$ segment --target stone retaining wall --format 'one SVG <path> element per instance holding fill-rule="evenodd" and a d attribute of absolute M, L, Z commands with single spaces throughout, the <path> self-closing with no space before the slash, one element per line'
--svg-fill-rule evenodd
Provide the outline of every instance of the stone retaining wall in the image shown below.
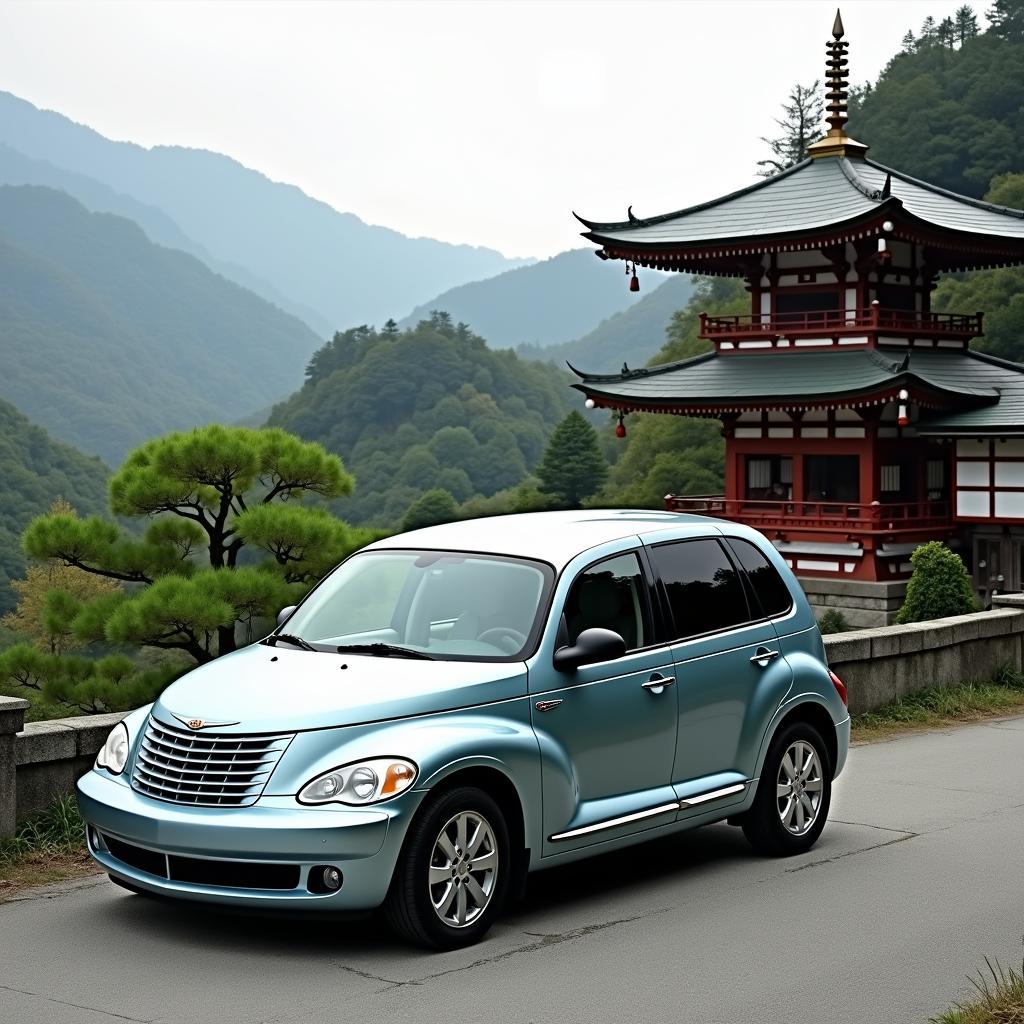
<path fill-rule="evenodd" d="M 1005 664 L 1019 670 L 1024 666 L 1024 595 L 1006 595 L 993 600 L 999 606 L 991 611 L 903 626 L 887 626 L 824 637 L 829 663 L 848 686 L 851 714 L 873 710 L 901 696 L 933 686 L 989 679 Z M 25 700 L 0 696 L 0 839 L 13 834 L 16 822 L 50 804 L 56 797 L 73 793 L 75 780 L 91 766 L 110 729 L 123 714 L 93 715 L 24 725 Z"/>

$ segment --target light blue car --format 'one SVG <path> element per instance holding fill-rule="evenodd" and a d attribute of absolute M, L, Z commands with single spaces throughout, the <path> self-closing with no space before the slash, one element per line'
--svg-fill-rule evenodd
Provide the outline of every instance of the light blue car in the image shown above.
<path fill-rule="evenodd" d="M 850 724 L 843 684 L 827 667 L 818 627 L 800 587 L 772 545 L 750 528 L 706 518 L 653 512 L 589 511 L 509 516 L 437 526 L 379 541 L 344 561 L 297 608 L 283 610 L 275 634 L 190 673 L 116 727 L 77 789 L 91 853 L 114 881 L 137 892 L 272 910 L 363 911 L 381 906 L 398 933 L 422 945 L 448 949 L 478 941 L 531 872 L 723 819 L 740 826 L 756 849 L 773 856 L 809 850 L 825 826 L 832 785 L 847 757 Z"/>

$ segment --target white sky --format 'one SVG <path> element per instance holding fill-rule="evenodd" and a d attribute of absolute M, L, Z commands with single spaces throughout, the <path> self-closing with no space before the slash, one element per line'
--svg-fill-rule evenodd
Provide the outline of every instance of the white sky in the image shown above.
<path fill-rule="evenodd" d="M 449 2 L 120 2 L 0 0 L 0 88 L 80 121 L 110 137 L 146 144 L 176 144 L 217 150 L 363 219 L 415 235 L 491 246 L 513 256 L 545 256 L 581 244 L 572 208 L 593 219 L 622 219 L 630 202 L 641 217 L 690 205 L 750 183 L 781 102 L 792 84 L 822 77 L 835 0 L 548 0 Z M 908 29 L 952 13 L 962 0 L 845 0 L 842 6 L 854 83 L 876 78 Z"/>

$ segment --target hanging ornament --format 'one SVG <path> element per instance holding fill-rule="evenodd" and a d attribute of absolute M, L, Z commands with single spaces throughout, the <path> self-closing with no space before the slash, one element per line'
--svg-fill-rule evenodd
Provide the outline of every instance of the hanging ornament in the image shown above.
<path fill-rule="evenodd" d="M 586 409 L 590 410 L 594 409 L 596 404 L 593 398 L 587 398 L 584 403 Z"/>
<path fill-rule="evenodd" d="M 903 389 L 898 392 L 898 398 L 900 402 L 898 409 L 898 415 L 897 420 L 899 427 L 904 427 L 908 426 L 910 422 L 906 403 L 909 398 L 909 394 L 907 390 Z"/>
<path fill-rule="evenodd" d="M 639 283 L 636 273 L 635 263 L 632 269 L 632 276 L 629 285 L 629 290 L 632 292 L 637 292 L 640 290 Z"/>
<path fill-rule="evenodd" d="M 626 429 L 624 425 L 624 414 L 619 411 L 618 418 L 618 422 L 615 428 L 615 434 L 619 439 L 626 437 Z"/>

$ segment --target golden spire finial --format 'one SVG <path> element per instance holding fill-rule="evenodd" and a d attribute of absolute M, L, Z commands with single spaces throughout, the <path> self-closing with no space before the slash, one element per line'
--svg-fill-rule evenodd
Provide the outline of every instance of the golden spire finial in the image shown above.
<path fill-rule="evenodd" d="M 829 156 L 863 156 L 868 148 L 845 135 L 845 126 L 847 122 L 849 77 L 847 52 L 850 45 L 843 39 L 844 29 L 840 12 L 838 8 L 832 30 L 833 38 L 826 45 L 827 58 L 826 65 L 826 121 L 829 126 L 826 136 L 808 148 L 809 155 L 814 158 Z"/>

